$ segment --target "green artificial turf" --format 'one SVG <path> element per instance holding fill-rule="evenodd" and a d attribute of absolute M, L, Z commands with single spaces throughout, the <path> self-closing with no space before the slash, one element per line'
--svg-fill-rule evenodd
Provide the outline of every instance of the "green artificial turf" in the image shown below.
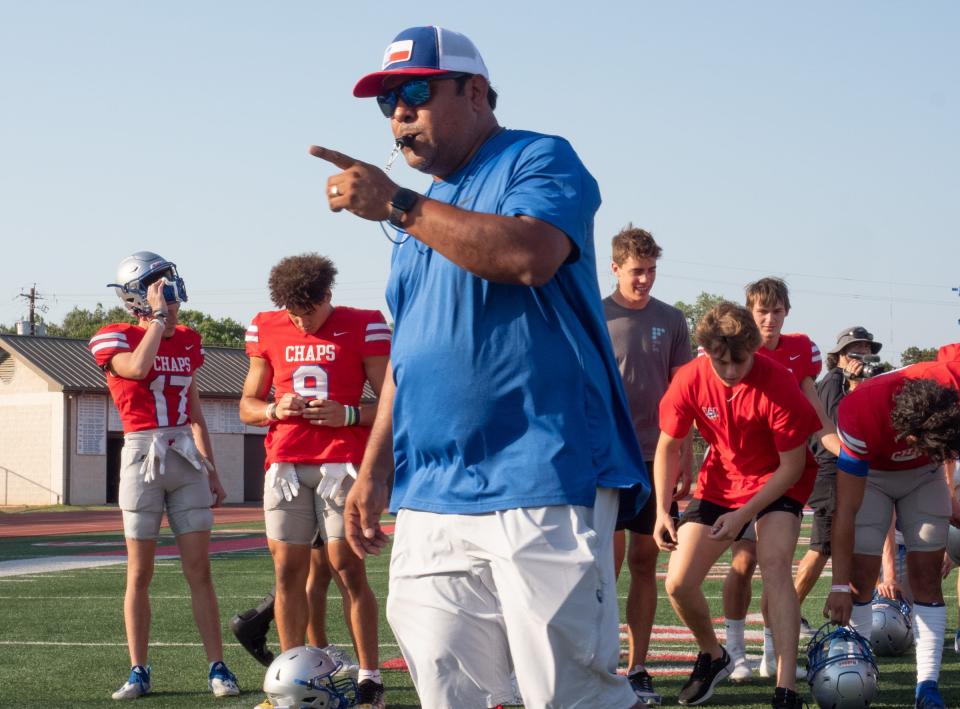
<path fill-rule="evenodd" d="M 109 695 L 126 679 L 128 664 L 122 620 L 122 602 L 125 568 L 121 565 L 0 578 L 0 707 L 117 707 Z M 188 592 L 177 559 L 158 561 L 152 588 L 153 621 L 150 660 L 153 667 L 153 693 L 135 703 L 145 709 L 196 707 L 252 707 L 260 700 L 263 669 L 235 643 L 225 623 L 233 613 L 253 606 L 273 584 L 271 560 L 265 549 L 215 554 L 211 561 L 223 621 L 226 661 L 239 678 L 244 693 L 239 698 L 214 700 L 206 688 L 207 666 L 191 616 Z M 0 561 L 55 555 L 87 554 L 122 547 L 122 537 L 114 533 L 71 537 L 0 539 Z M 661 639 L 653 641 L 651 651 L 674 655 L 648 663 L 665 706 L 676 705 L 675 698 L 692 663 L 681 657 L 696 650 L 690 639 Z M 873 707 L 912 707 L 915 671 L 911 654 L 901 658 L 880 658 L 881 688 Z M 951 644 L 957 618 L 956 571 L 943 584 L 948 603 L 948 635 L 940 686 L 949 707 L 960 704 L 960 664 Z M 709 706 L 768 707 L 772 691 L 772 680 L 757 679 L 749 684 L 719 686 Z M 396 642 L 383 616 L 383 600 L 386 594 L 388 553 L 369 559 L 368 575 L 381 604 L 381 658 L 384 662 L 400 656 Z M 400 669 L 384 671 L 389 708 L 420 707 L 408 674 Z M 338 605 L 339 593 L 332 585 L 328 632 L 332 642 L 348 646 L 348 637 Z M 803 607 L 805 617 L 818 619 L 830 578 L 827 572 Z M 254 537 L 258 525 L 246 524 L 218 528 L 215 539 Z M 715 616 L 721 616 L 721 580 L 708 578 L 703 587 Z M 661 626 L 680 626 L 663 593 L 660 579 L 661 598 L 655 622 Z M 59 546 L 63 542 L 97 542 L 97 547 Z M 760 600 L 759 574 L 754 583 L 754 612 Z M 748 654 L 760 655 L 760 641 L 748 642 Z M 620 581 L 621 605 L 626 592 L 626 574 Z M 661 571 L 665 570 L 667 555 L 661 555 Z M 748 630 L 759 631 L 759 625 L 748 625 Z M 802 536 L 807 537 L 809 528 L 805 523 Z M 810 700 L 805 683 L 799 685 Z M 801 544 L 797 559 L 806 548 Z M 270 641 L 276 648 L 275 632 Z M 173 541 L 164 537 L 160 545 Z"/>

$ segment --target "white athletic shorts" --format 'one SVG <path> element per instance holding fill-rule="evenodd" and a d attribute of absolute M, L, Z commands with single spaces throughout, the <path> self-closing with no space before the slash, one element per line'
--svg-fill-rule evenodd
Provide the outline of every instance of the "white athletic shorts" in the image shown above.
<path fill-rule="evenodd" d="M 207 471 L 197 468 L 180 449 L 163 445 L 174 440 L 190 455 L 199 458 L 189 425 L 126 433 L 121 454 L 120 479 L 118 500 L 122 513 L 125 538 L 149 540 L 158 538 L 163 513 L 166 511 L 171 530 L 175 536 L 200 531 L 209 531 L 213 526 L 212 499 Z M 145 466 L 153 467 L 155 478 L 147 483 L 145 478 Z M 160 474 L 161 465 L 164 473 Z"/>
<path fill-rule="evenodd" d="M 310 464 L 297 463 L 295 467 L 300 484 L 299 494 L 287 502 L 278 488 L 264 486 L 263 502 L 265 515 L 266 536 L 270 539 L 296 545 L 311 545 L 318 530 L 324 542 L 345 539 L 344 509 L 346 497 L 353 483 L 353 478 L 349 475 L 344 476 L 340 489 L 333 500 L 325 500 L 315 493 L 327 468 L 344 467 L 344 463 Z"/>
<path fill-rule="evenodd" d="M 863 500 L 855 520 L 855 554 L 881 555 L 895 507 L 904 545 L 907 551 L 932 551 L 945 548 L 951 511 L 951 496 L 941 467 L 930 464 L 909 470 L 891 471 L 869 470 Z"/>
<path fill-rule="evenodd" d="M 442 514 L 402 509 L 398 515 L 392 553 L 386 613 L 412 675 L 422 706 L 434 709 L 484 709 L 507 701 L 514 695 L 509 678 L 514 669 L 527 709 L 628 709 L 638 702 L 626 678 L 616 674 L 619 655 L 618 604 L 613 565 L 612 542 L 618 507 L 618 490 L 600 488 L 593 508 L 578 506 L 552 506 L 516 509 L 476 515 Z"/>

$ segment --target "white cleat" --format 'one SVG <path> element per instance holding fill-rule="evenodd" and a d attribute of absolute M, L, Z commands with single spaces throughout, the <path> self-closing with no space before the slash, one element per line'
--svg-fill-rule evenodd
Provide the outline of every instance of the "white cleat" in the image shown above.
<path fill-rule="evenodd" d="M 770 657 L 764 656 L 761 660 L 758 669 L 759 675 L 764 678 L 776 678 L 777 674 L 777 664 L 775 656 Z M 806 679 L 808 673 L 804 667 L 797 665 L 796 670 L 796 680 Z"/>
<path fill-rule="evenodd" d="M 350 676 L 355 680 L 357 680 L 360 667 L 359 664 L 348 652 L 333 644 L 331 644 L 321 649 L 336 663 L 340 663 L 340 667 L 335 673 L 336 677 Z"/>
<path fill-rule="evenodd" d="M 753 671 L 748 661 L 744 652 L 735 653 L 731 652 L 731 657 L 733 661 L 733 668 L 729 677 L 732 682 L 742 682 L 750 680 L 753 675 Z"/>

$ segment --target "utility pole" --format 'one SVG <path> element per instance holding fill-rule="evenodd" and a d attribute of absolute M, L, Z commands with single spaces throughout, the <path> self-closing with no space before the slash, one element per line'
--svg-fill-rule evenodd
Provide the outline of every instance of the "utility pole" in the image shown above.
<path fill-rule="evenodd" d="M 29 334 L 32 335 L 36 334 L 36 311 L 45 312 L 48 308 L 43 305 L 38 306 L 37 302 L 46 298 L 36 292 L 36 286 L 35 282 L 28 293 L 21 292 L 18 297 L 25 299 L 29 302 Z"/>

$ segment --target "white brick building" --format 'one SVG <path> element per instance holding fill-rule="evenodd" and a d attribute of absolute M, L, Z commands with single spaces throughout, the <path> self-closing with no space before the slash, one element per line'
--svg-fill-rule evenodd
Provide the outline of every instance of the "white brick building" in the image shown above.
<path fill-rule="evenodd" d="M 0 335 L 0 505 L 96 504 L 116 502 L 122 429 L 105 384 L 105 374 L 96 366 L 84 340 L 62 338 Z M 264 449 L 263 436 L 267 429 L 245 426 L 238 419 L 238 403 L 247 366 L 247 357 L 242 349 L 205 346 L 206 362 L 197 374 L 197 384 L 212 440 L 218 469 L 230 503 L 262 499 Z"/>

